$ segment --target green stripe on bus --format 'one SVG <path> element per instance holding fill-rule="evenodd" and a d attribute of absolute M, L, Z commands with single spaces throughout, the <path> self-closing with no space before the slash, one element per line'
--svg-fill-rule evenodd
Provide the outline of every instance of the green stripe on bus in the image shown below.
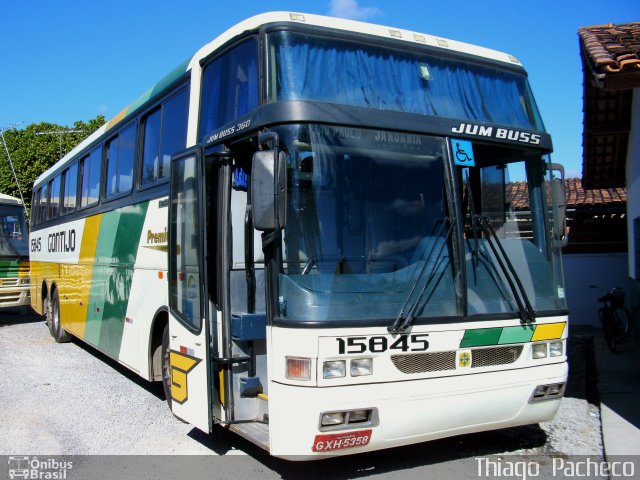
<path fill-rule="evenodd" d="M 92 281 L 87 314 L 87 323 L 85 333 L 85 340 L 107 352 L 106 322 L 104 321 L 104 309 L 107 292 L 107 273 L 111 265 L 111 255 L 115 243 L 118 224 L 120 219 L 121 209 L 104 213 L 98 235 L 92 277 Z"/>
<path fill-rule="evenodd" d="M 486 328 L 484 329 L 478 329 L 466 330 L 460 344 L 460 348 L 463 348 L 479 346 L 496 345 L 498 342 L 502 333 L 502 328 Z"/>
<path fill-rule="evenodd" d="M 133 271 L 142 228 L 144 224 L 148 203 L 124 207 L 104 214 L 98 236 L 93 271 L 93 278 L 90 295 L 85 336 L 86 341 L 93 344 L 114 358 L 119 357 L 128 299 L 133 277 Z"/>
<path fill-rule="evenodd" d="M 112 261 L 119 266 L 108 269 L 103 321 L 107 326 L 105 333 L 107 353 L 115 358 L 119 358 L 129 295 L 133 278 L 135 262 L 142 230 L 144 224 L 148 203 L 122 208 L 116 235 L 118 242 L 114 244 L 111 255 Z"/>
<path fill-rule="evenodd" d="M 20 269 L 21 261 L 0 261 L 0 278 L 17 277 Z"/>
<path fill-rule="evenodd" d="M 535 326 L 523 326 L 505 327 L 503 328 L 498 343 L 501 344 L 505 344 L 522 343 L 529 342 L 531 339 L 535 330 Z"/>
<path fill-rule="evenodd" d="M 186 71 L 191 59 L 188 59 L 173 70 L 152 87 L 150 88 L 138 98 L 128 106 L 128 114 L 132 113 L 148 101 L 157 95 L 172 83 L 181 77 Z"/>

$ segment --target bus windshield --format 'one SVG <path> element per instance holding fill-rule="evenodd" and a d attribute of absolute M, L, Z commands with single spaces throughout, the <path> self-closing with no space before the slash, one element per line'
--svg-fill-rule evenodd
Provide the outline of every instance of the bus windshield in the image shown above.
<path fill-rule="evenodd" d="M 28 242 L 24 219 L 24 210 L 22 206 L 14 206 L 0 205 L 0 257 L 9 257 L 13 258 L 24 257 L 28 257 Z"/>
<path fill-rule="evenodd" d="M 276 128 L 288 154 L 288 190 L 286 226 L 283 235 L 283 262 L 279 280 L 280 317 L 294 321 L 340 321 L 396 318 L 407 304 L 416 304 L 415 315 L 421 322 L 461 315 L 504 314 L 517 318 L 523 304 L 528 303 L 536 313 L 566 308 L 557 251 L 552 248 L 550 218 L 545 185 L 543 159 L 524 150 L 490 146 L 476 148 L 477 168 L 455 167 L 454 176 L 460 188 L 451 190 L 446 183 L 447 148 L 445 138 L 385 131 L 315 125 L 290 125 Z M 511 288 L 513 281 L 504 265 L 510 265 L 518 276 L 519 289 Z M 450 212 L 459 207 L 467 220 L 465 225 Z M 524 177 L 519 183 L 510 181 L 509 170 Z M 450 233 L 457 220 L 464 235 Z M 464 261 L 455 253 L 461 240 Z M 459 198 L 448 198 L 448 191 L 460 191 Z M 472 218 L 483 219 L 483 225 L 473 223 Z"/>
<path fill-rule="evenodd" d="M 455 61 L 439 57 L 336 39 L 312 36 L 293 32 L 275 32 L 270 35 L 270 56 L 273 66 L 270 80 L 269 101 L 306 100 L 456 119 L 473 120 L 520 128 L 544 131 L 544 127 L 524 73 L 466 62 Z"/>
<path fill-rule="evenodd" d="M 362 318 L 391 318 L 396 316 L 416 282 L 426 282 L 429 271 L 436 272 L 430 283 L 424 315 L 443 317 L 458 314 L 449 250 L 445 242 L 444 224 L 448 214 L 444 175 L 445 143 L 443 138 L 369 130 L 310 125 L 281 127 L 278 132 L 289 150 L 287 219 L 284 233 L 283 270 L 280 280 L 281 315 L 295 319 L 320 321 Z M 433 268 L 423 268 L 428 261 Z"/>
<path fill-rule="evenodd" d="M 471 167 L 456 167 L 457 182 L 462 185 L 460 201 L 464 219 L 464 243 L 468 309 L 469 315 L 503 313 L 529 309 L 535 312 L 551 312 L 566 309 L 561 271 L 559 248 L 552 242 L 553 211 L 549 186 L 550 176 L 547 170 L 547 159 L 538 153 L 524 149 L 485 144 L 475 144 L 473 148 L 475 165 Z"/>

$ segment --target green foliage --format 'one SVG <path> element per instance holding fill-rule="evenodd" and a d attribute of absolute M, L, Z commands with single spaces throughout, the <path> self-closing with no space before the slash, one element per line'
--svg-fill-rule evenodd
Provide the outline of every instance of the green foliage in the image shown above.
<path fill-rule="evenodd" d="M 77 120 L 72 127 L 68 127 L 45 122 L 29 124 L 26 128 L 18 130 L 9 130 L 4 132 L 4 137 L 28 211 L 30 210 L 33 183 L 40 175 L 60 159 L 60 135 L 54 134 L 40 135 L 36 133 L 43 132 L 66 130 L 81 130 L 77 133 L 67 133 L 62 135 L 62 156 L 70 151 L 78 144 L 105 123 L 105 117 L 100 115 L 86 122 Z M 6 154 L 4 146 L 0 145 L 0 192 L 6 194 L 20 197 Z"/>

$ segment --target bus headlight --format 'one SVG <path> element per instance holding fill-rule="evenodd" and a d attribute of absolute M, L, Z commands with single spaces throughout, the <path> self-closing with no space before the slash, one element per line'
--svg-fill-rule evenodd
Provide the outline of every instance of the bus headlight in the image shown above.
<path fill-rule="evenodd" d="M 30 283 L 30 278 L 28 277 L 24 277 L 20 279 L 20 284 L 23 285 L 29 285 Z"/>
<path fill-rule="evenodd" d="M 311 380 L 311 359 L 307 358 L 291 357 L 286 357 L 286 378 L 296 380 Z"/>
<path fill-rule="evenodd" d="M 323 363 L 323 379 L 346 377 L 346 362 L 343 360 L 339 360 L 337 361 L 327 361 Z"/>
<path fill-rule="evenodd" d="M 553 342 L 549 344 L 549 353 L 550 357 L 555 357 L 562 356 L 563 354 L 563 342 L 561 341 L 559 342 Z"/>
<path fill-rule="evenodd" d="M 350 372 L 351 376 L 363 376 L 372 374 L 372 358 L 363 358 L 361 359 L 355 359 L 351 360 L 350 365 Z"/>
<path fill-rule="evenodd" d="M 547 344 L 545 343 L 537 343 L 539 344 L 534 344 L 532 347 L 532 358 L 535 359 L 539 359 L 546 358 L 547 356 Z"/>

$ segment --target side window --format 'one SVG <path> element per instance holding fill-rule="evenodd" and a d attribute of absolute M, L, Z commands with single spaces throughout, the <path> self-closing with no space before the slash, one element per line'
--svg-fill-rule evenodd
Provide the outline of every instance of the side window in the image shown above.
<path fill-rule="evenodd" d="M 44 184 L 41 190 L 40 203 L 39 201 L 38 216 L 39 222 L 44 222 L 47 218 L 47 208 L 48 200 L 49 184 Z"/>
<path fill-rule="evenodd" d="M 172 155 L 186 148 L 186 143 L 188 108 L 188 90 L 185 89 L 162 104 L 162 106 L 151 113 L 144 119 L 144 145 L 143 149 L 142 186 L 147 185 L 167 177 L 169 169 L 169 162 Z"/>
<path fill-rule="evenodd" d="M 259 84 L 257 54 L 257 41 L 252 38 L 239 45 L 215 60 L 205 67 L 204 74 L 199 134 L 203 136 L 245 114 L 258 105 L 259 99 Z"/>
<path fill-rule="evenodd" d="M 32 207 L 31 212 L 30 223 L 32 226 L 37 224 L 40 222 L 39 217 L 40 199 L 41 193 L 41 189 L 36 189 L 38 190 L 34 190 L 32 198 Z"/>
<path fill-rule="evenodd" d="M 160 134 L 162 110 L 159 108 L 150 114 L 144 119 L 144 138 L 142 168 L 142 179 L 141 184 L 144 185 L 150 184 L 160 178 L 160 157 L 159 152 Z"/>
<path fill-rule="evenodd" d="M 82 178 L 82 186 L 80 204 L 81 207 L 85 207 L 97 203 L 99 198 L 100 184 L 101 154 L 101 147 L 97 147 L 87 156 L 81 160 Z"/>
<path fill-rule="evenodd" d="M 197 174 L 197 157 L 193 155 L 175 162 L 171 180 L 172 202 L 170 213 L 170 227 L 175 244 L 169 252 L 171 277 L 170 300 L 170 308 L 186 326 L 193 330 L 199 330 L 201 322 L 200 289 L 201 284 L 199 258 Z"/>
<path fill-rule="evenodd" d="M 77 188 L 78 168 L 78 164 L 76 162 L 64 172 L 64 194 L 62 208 L 62 214 L 66 214 L 75 211 L 76 206 Z"/>
<path fill-rule="evenodd" d="M 53 180 L 49 182 L 50 194 L 48 213 L 47 218 L 53 218 L 57 217 L 60 210 L 60 193 L 61 179 L 60 175 L 56 175 Z"/>
<path fill-rule="evenodd" d="M 108 141 L 106 145 L 107 157 L 107 171 L 106 196 L 110 197 L 131 191 L 133 180 L 134 152 L 135 152 L 135 124 L 131 124 L 117 136 Z"/>

